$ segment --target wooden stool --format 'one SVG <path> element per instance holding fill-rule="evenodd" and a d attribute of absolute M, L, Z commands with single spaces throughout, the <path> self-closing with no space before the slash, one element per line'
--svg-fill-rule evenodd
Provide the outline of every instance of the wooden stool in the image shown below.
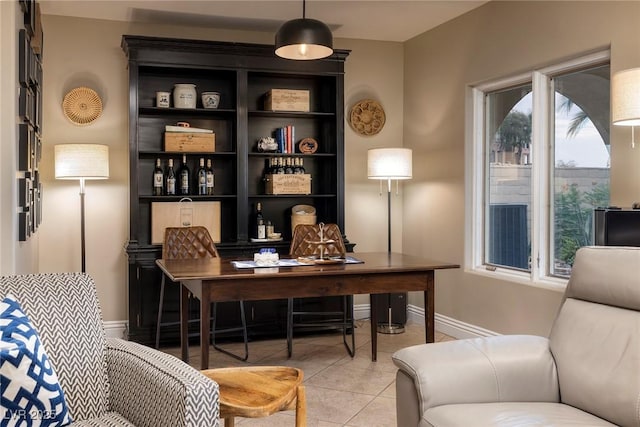
<path fill-rule="evenodd" d="M 284 366 L 257 366 L 248 367 L 210 369 L 201 371 L 204 375 L 218 383 L 220 395 L 220 418 L 224 419 L 226 427 L 234 427 L 234 417 L 256 418 L 265 417 L 279 411 L 296 409 L 296 427 L 306 427 L 306 407 L 305 390 L 302 384 L 303 378 L 303 370 Z"/>

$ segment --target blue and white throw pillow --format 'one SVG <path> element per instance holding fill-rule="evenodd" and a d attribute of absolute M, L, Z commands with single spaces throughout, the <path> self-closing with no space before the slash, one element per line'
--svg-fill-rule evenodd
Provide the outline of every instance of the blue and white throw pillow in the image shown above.
<path fill-rule="evenodd" d="M 0 427 L 45 427 L 55 427 L 70 424 L 71 420 L 62 390 L 37 333 L 18 302 L 12 296 L 7 296 L 0 303 Z"/>

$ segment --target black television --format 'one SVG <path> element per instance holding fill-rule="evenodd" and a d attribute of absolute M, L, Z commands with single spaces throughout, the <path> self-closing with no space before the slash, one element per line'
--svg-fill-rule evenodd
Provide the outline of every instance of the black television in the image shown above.
<path fill-rule="evenodd" d="M 604 246 L 633 246 L 640 247 L 640 209 L 604 208 L 596 208 L 594 212 L 594 244 Z"/>

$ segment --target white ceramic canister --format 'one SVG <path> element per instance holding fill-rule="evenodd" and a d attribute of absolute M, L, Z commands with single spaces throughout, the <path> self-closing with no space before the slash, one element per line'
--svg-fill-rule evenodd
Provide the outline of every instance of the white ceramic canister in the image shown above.
<path fill-rule="evenodd" d="M 196 108 L 196 100 L 197 96 L 195 84 L 174 84 L 173 96 L 174 106 L 176 108 Z"/>

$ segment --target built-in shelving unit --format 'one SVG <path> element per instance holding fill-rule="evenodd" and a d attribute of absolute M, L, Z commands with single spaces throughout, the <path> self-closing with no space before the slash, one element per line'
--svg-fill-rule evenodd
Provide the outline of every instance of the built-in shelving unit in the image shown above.
<path fill-rule="evenodd" d="M 252 242 L 252 216 L 259 201 L 263 207 L 263 214 L 283 236 L 283 241 L 273 244 L 280 252 L 287 253 L 291 234 L 291 207 L 300 204 L 314 205 L 318 221 L 338 224 L 344 231 L 344 64 L 349 52 L 338 50 L 328 59 L 313 61 L 289 61 L 274 56 L 273 46 L 134 36 L 124 35 L 121 46 L 128 58 L 129 78 L 130 231 L 126 249 L 129 265 L 129 299 L 130 339 L 145 343 L 153 343 L 157 311 L 160 274 L 154 261 L 161 256 L 161 245 L 151 243 L 151 203 L 179 201 L 183 196 L 153 196 L 152 177 L 157 158 L 164 164 L 172 158 L 177 168 L 184 154 L 193 173 L 201 156 L 212 160 L 215 176 L 215 193 L 207 196 L 189 195 L 195 204 L 200 201 L 218 201 L 221 205 L 221 241 L 216 244 L 221 254 L 252 255 L 261 245 Z M 306 171 L 312 178 L 312 193 L 307 195 L 265 195 L 263 176 L 266 163 L 273 156 L 302 157 Z M 215 151 L 208 153 L 169 153 L 164 151 L 164 128 L 178 122 L 187 122 L 193 127 L 211 129 L 215 132 Z M 312 136 L 318 143 L 318 150 L 312 154 L 293 153 L 289 154 L 257 152 L 257 142 L 261 137 L 273 136 L 276 129 L 287 125 L 296 126 L 296 140 Z M 254 333 L 276 334 L 283 328 L 286 312 L 282 301 L 249 302 L 250 330 Z M 308 90 L 310 112 L 264 111 L 264 94 L 273 88 Z M 179 83 L 196 84 L 198 102 L 195 109 L 159 108 L 155 106 L 156 91 L 171 91 Z M 177 287 L 169 287 L 164 318 L 178 320 Z M 220 92 L 220 106 L 216 109 L 202 109 L 199 98 L 203 91 Z M 218 324 L 236 323 L 235 304 L 220 312 Z M 177 326 L 174 331 L 163 332 L 163 338 L 177 340 Z"/>

